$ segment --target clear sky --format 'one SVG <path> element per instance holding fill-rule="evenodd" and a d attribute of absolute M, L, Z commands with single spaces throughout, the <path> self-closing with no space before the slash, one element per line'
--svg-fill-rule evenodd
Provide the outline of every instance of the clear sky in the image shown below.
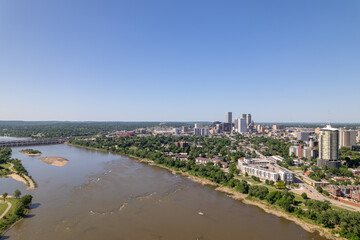
<path fill-rule="evenodd" d="M 60 0 L 56 1 L 46 0 L 0 0 L 0 120 L 24 120 L 163 121 L 225 121 L 225 112 L 233 111 L 233 119 L 243 113 L 251 113 L 255 122 L 275 121 L 312 122 L 326 121 L 339 122 L 360 122 L 360 0 L 237 0 L 233 1 L 207 0 L 97 0 Z"/>

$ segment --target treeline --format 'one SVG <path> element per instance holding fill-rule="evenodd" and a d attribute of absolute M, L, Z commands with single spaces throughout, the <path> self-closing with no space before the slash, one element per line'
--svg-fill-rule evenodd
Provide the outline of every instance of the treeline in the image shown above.
<path fill-rule="evenodd" d="M 21 151 L 21 152 L 29 154 L 41 154 L 41 151 L 32 149 L 24 149 L 22 150 Z"/>
<path fill-rule="evenodd" d="M 188 159 L 193 160 L 197 157 L 201 156 L 202 157 L 211 158 L 217 155 L 222 155 L 222 160 L 226 162 L 235 161 L 240 157 L 244 157 L 245 153 L 240 151 L 236 151 L 236 146 L 231 144 L 230 140 L 226 138 L 208 138 L 196 136 L 184 136 L 180 137 L 164 136 L 159 136 L 139 137 L 135 136 L 133 137 L 122 137 L 118 138 L 104 137 L 99 137 L 94 141 L 89 141 L 80 139 L 76 140 L 69 140 L 69 143 L 73 143 L 88 147 L 99 148 L 121 153 L 126 153 L 129 149 L 130 146 L 132 150 L 137 149 L 150 149 L 153 151 L 179 153 L 186 153 L 189 155 Z M 184 148 L 178 147 L 173 143 L 186 140 L 190 145 Z"/>
<path fill-rule="evenodd" d="M 248 198 L 256 198 L 272 205 L 276 205 L 285 211 L 299 218 L 308 219 L 326 228 L 333 229 L 334 233 L 338 233 L 343 237 L 350 239 L 360 239 L 360 213 L 343 210 L 336 210 L 332 209 L 329 202 L 307 199 L 305 203 L 295 200 L 295 195 L 287 190 L 279 191 L 278 190 L 270 191 L 268 187 L 260 185 L 250 185 L 245 181 L 240 181 L 234 178 L 234 174 L 236 169 L 232 163 L 228 173 L 223 172 L 220 167 L 208 162 L 206 165 L 197 165 L 192 157 L 187 161 L 175 160 L 162 153 L 159 149 L 166 149 L 166 144 L 172 143 L 167 137 L 158 137 L 159 139 L 152 137 L 145 138 L 129 137 L 116 139 L 102 138 L 96 141 L 76 140 L 71 140 L 70 143 L 77 145 L 108 150 L 141 158 L 151 160 L 158 164 L 160 164 L 172 169 L 190 173 L 195 176 L 201 177 L 222 185 L 232 188 L 241 193 L 248 194 Z"/>
<path fill-rule="evenodd" d="M 7 162 L 10 158 L 11 157 L 12 149 L 8 147 L 4 147 L 6 148 L 0 148 L 0 164 Z"/>
<path fill-rule="evenodd" d="M 32 196 L 30 195 L 26 195 L 22 197 L 19 199 L 20 200 L 15 202 L 15 206 L 11 207 L 15 209 L 10 211 L 1 219 L 0 220 L 0 234 L 7 229 L 14 223 L 22 218 L 26 213 L 32 200 Z M 14 202 L 11 203 L 14 204 Z"/>
<path fill-rule="evenodd" d="M 291 143 L 285 143 L 284 141 L 276 139 L 263 137 L 255 137 L 250 139 L 251 143 L 252 143 L 256 146 L 258 146 L 261 144 L 262 144 L 268 148 L 266 150 L 261 153 L 266 156 L 279 155 L 284 158 L 289 157 L 289 148 L 291 145 Z"/>
<path fill-rule="evenodd" d="M 57 137 L 88 136 L 105 133 L 112 131 L 129 130 L 133 130 L 138 128 L 157 127 L 161 126 L 176 127 L 186 126 L 193 125 L 193 123 L 173 122 L 163 122 L 165 123 L 157 122 L 40 122 L 4 121 L 0 121 L 0 136 L 7 135 L 5 136 L 24 137 L 42 137 L 46 138 Z"/>

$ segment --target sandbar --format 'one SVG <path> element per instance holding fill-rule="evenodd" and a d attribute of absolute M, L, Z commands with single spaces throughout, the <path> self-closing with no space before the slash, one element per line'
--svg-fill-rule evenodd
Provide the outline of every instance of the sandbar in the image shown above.
<path fill-rule="evenodd" d="M 55 156 L 51 156 L 47 157 L 43 157 L 38 159 L 50 165 L 61 167 L 67 164 L 68 162 L 68 160 L 64 158 Z"/>

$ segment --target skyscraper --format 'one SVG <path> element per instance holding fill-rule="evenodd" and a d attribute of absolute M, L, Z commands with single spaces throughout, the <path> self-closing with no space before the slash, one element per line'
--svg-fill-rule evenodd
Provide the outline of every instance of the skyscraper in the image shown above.
<path fill-rule="evenodd" d="M 232 124 L 232 112 L 227 112 L 226 115 L 226 123 Z"/>
<path fill-rule="evenodd" d="M 239 132 L 239 130 L 240 118 L 235 118 L 234 121 L 234 126 L 235 132 Z"/>
<path fill-rule="evenodd" d="M 248 131 L 247 127 L 246 118 L 241 118 L 238 123 L 239 125 L 238 129 L 239 133 L 246 133 Z"/>
<path fill-rule="evenodd" d="M 250 126 L 252 119 L 251 118 L 251 114 L 247 114 L 246 117 L 246 121 L 248 128 Z"/>
<path fill-rule="evenodd" d="M 317 163 L 318 166 L 321 167 L 325 165 L 330 168 L 333 167 L 340 167 L 341 165 L 340 161 L 338 160 L 339 156 L 339 133 L 338 129 L 334 128 L 331 127 L 331 125 L 327 125 L 326 127 L 321 129 L 319 135 L 319 157 Z"/>

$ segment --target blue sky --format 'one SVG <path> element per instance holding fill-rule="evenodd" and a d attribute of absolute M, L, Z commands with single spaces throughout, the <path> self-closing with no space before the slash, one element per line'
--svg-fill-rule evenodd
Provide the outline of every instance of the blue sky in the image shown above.
<path fill-rule="evenodd" d="M 180 0 L 176 1 L 164 0 L 94 1 L 88 0 L 28 1 L 1 0 L 0 8 L 0 120 L 24 120 L 163 121 L 174 121 L 225 120 L 225 112 L 232 111 L 234 117 L 244 113 L 252 113 L 255 122 L 275 121 L 312 122 L 326 121 L 339 122 L 360 122 L 360 1 L 318 0 L 250 0 L 246 1 Z"/>

